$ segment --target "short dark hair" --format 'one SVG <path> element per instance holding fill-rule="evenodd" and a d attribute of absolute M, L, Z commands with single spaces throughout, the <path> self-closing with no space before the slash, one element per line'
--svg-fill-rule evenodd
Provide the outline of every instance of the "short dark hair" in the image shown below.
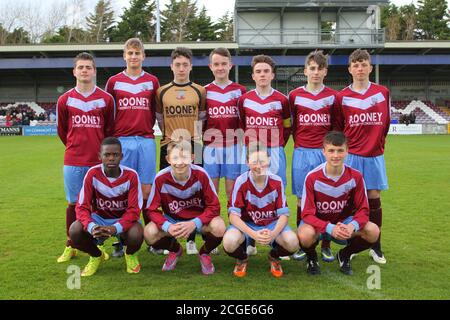
<path fill-rule="evenodd" d="M 361 49 L 357 49 L 350 54 L 349 58 L 349 62 L 348 63 L 350 67 L 351 63 L 357 62 L 361 62 L 365 60 L 368 60 L 370 64 L 371 62 L 371 57 L 368 51 L 366 50 Z"/>
<path fill-rule="evenodd" d="M 328 56 L 324 54 L 322 50 L 316 50 L 314 51 L 309 53 L 305 60 L 305 68 L 307 68 L 310 62 L 313 61 L 317 63 L 319 67 L 319 69 L 328 68 Z"/>
<path fill-rule="evenodd" d="M 257 55 L 253 57 L 251 64 L 252 72 L 254 71 L 254 68 L 256 64 L 261 63 L 266 63 L 270 65 L 273 73 L 275 73 L 275 69 L 276 65 L 273 59 L 269 56 L 263 54 L 261 55 Z"/>
<path fill-rule="evenodd" d="M 174 49 L 171 54 L 171 59 L 172 61 L 177 58 L 181 56 L 182 56 L 188 59 L 192 62 L 192 59 L 193 55 L 192 50 L 186 47 L 178 47 Z"/>
<path fill-rule="evenodd" d="M 211 52 L 209 56 L 210 63 L 212 59 L 212 56 L 215 54 L 217 54 L 221 56 L 229 58 L 231 63 L 231 55 L 228 49 L 223 47 L 218 47 L 211 51 Z"/>
<path fill-rule="evenodd" d="M 121 143 L 119 139 L 115 137 L 106 137 L 108 138 L 104 138 L 101 144 L 102 147 L 106 145 L 119 145 L 120 149 L 120 151 L 122 151 L 122 147 Z"/>
<path fill-rule="evenodd" d="M 248 162 L 250 155 L 256 152 L 263 152 L 269 157 L 267 146 L 261 142 L 257 141 L 253 142 L 250 142 L 248 146 L 246 148 L 246 156 Z"/>
<path fill-rule="evenodd" d="M 328 145 L 326 144 L 331 144 L 335 146 L 338 146 L 347 145 L 347 139 L 343 132 L 336 131 L 329 131 L 325 136 L 323 140 L 323 146 Z"/>
<path fill-rule="evenodd" d="M 81 52 L 74 58 L 73 63 L 74 68 L 76 68 L 77 62 L 81 60 L 85 60 L 92 61 L 94 69 L 96 69 L 95 61 L 93 56 L 90 54 L 86 52 Z"/>

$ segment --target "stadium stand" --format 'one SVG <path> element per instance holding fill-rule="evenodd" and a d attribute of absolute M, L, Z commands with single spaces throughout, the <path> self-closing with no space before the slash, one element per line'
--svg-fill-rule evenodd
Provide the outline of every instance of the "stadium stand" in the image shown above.
<path fill-rule="evenodd" d="M 446 124 L 450 122 L 450 114 L 447 113 L 439 107 L 430 101 L 426 101 L 416 100 L 408 101 L 401 100 L 397 101 L 393 101 L 391 108 L 391 118 L 400 122 L 401 116 L 406 115 L 415 114 L 415 123 L 422 124 Z"/>
<path fill-rule="evenodd" d="M 54 103 L 47 103 L 39 105 L 35 102 L 17 102 L 13 103 L 0 103 L 0 126 L 19 126 L 23 125 L 38 126 L 56 125 L 56 107 Z"/>

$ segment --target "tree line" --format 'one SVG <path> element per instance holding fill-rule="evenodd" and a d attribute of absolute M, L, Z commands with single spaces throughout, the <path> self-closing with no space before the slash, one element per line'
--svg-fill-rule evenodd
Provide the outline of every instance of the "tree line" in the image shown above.
<path fill-rule="evenodd" d="M 129 5 L 117 19 L 110 0 L 98 0 L 93 12 L 84 15 L 85 0 L 57 0 L 45 9 L 37 2 L 25 4 L 6 1 L 0 6 L 0 45 L 11 44 L 52 43 L 92 43 L 123 42 L 130 37 L 139 37 L 145 42 L 156 42 L 156 5 L 154 0 L 131 0 Z M 408 5 L 398 6 L 391 3 L 381 8 L 381 27 L 385 29 L 386 41 L 401 40 L 450 40 L 449 15 L 447 0 L 417 0 L 417 6 L 412 3 Z M 199 8 L 195 0 L 171 0 L 168 4 L 161 8 L 161 41 L 166 42 L 199 41 L 233 41 L 233 15 L 227 12 L 215 23 L 209 15 L 204 6 Z"/>
<path fill-rule="evenodd" d="M 412 3 L 408 5 L 396 6 L 391 3 L 381 9 L 381 27 L 385 28 L 386 41 L 401 40 L 450 40 L 450 29 L 449 27 L 450 17 L 447 0 L 417 0 L 417 7 Z"/>
<path fill-rule="evenodd" d="M 24 5 L 5 2 L 0 10 L 4 14 L 0 15 L 0 45 L 11 44 L 52 43 L 94 43 L 123 42 L 132 37 L 139 37 L 145 42 L 156 42 L 156 4 L 154 0 L 131 0 L 129 7 L 124 9 L 123 13 L 116 19 L 111 0 L 98 0 L 94 10 L 84 17 L 85 0 L 66 0 L 64 1 L 55 1 L 44 11 L 37 3 Z M 195 41 L 233 41 L 233 15 L 227 12 L 215 22 L 209 16 L 205 7 L 199 8 L 195 0 L 171 0 L 161 11 L 161 41 L 168 42 Z"/>

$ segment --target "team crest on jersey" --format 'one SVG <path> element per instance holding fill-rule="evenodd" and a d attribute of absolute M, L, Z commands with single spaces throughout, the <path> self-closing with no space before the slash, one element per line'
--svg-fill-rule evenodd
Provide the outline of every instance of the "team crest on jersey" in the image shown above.
<path fill-rule="evenodd" d="M 371 106 L 372 106 L 376 105 L 378 101 L 376 97 L 372 97 L 371 100 Z"/>
<path fill-rule="evenodd" d="M 124 186 L 124 185 L 120 187 L 119 190 L 119 194 L 123 194 L 127 192 L 128 190 L 127 186 Z"/>
<path fill-rule="evenodd" d="M 180 91 L 177 91 L 177 95 L 176 99 L 179 100 L 183 100 L 185 99 L 185 95 L 186 91 L 182 90 L 178 90 Z"/>
<path fill-rule="evenodd" d="M 277 105 L 275 104 L 270 104 L 269 109 L 270 111 L 274 111 L 277 110 Z"/>

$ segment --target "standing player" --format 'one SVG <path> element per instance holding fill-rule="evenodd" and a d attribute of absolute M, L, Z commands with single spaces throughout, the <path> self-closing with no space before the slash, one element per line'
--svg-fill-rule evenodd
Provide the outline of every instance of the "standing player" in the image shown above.
<path fill-rule="evenodd" d="M 201 142 L 202 126 L 206 118 L 206 111 L 205 106 L 206 92 L 203 87 L 190 81 L 190 73 L 192 69 L 192 50 L 182 47 L 177 47 L 171 54 L 172 61 L 170 66 L 174 76 L 173 81 L 161 87 L 157 91 L 157 107 L 156 116 L 161 130 L 163 134 L 161 142 L 160 163 L 160 170 L 169 166 L 167 160 L 167 146 L 172 141 L 179 141 L 180 138 L 189 141 L 193 144 L 195 156 L 195 164 L 202 164 L 202 147 Z"/>
<path fill-rule="evenodd" d="M 300 87 L 290 92 L 289 99 L 293 123 L 293 137 L 295 146 L 292 162 L 292 191 L 297 197 L 297 227 L 301 219 L 301 200 L 305 178 L 308 172 L 325 162 L 325 158 L 322 153 L 323 141 L 324 136 L 331 130 L 331 115 L 332 107 L 335 102 L 337 92 L 323 85 L 327 72 L 328 65 L 327 58 L 322 51 L 313 51 L 306 57 L 305 64 L 304 73 L 307 78 L 307 82 L 306 86 Z M 334 261 L 334 257 L 330 247 L 330 242 L 326 240 L 322 240 L 321 256 L 323 261 L 330 262 Z M 301 250 L 292 256 L 297 260 L 303 260 L 306 255 Z"/>
<path fill-rule="evenodd" d="M 141 206 L 143 201 L 141 188 L 138 176 L 134 170 L 120 165 L 122 157 L 121 143 L 117 138 L 109 137 L 103 140 L 100 151 L 101 164 L 93 167 L 87 172 L 76 208 L 77 220 L 70 226 L 70 236 L 76 248 L 89 254 L 90 258 L 88 263 L 82 272 L 80 276 L 91 276 L 95 274 L 101 262 L 109 259 L 109 255 L 98 248 L 96 244 L 101 244 L 106 239 L 114 235 L 122 238 L 126 248 L 125 259 L 128 273 L 139 273 L 141 266 L 135 253 L 140 249 L 143 241 L 143 228 L 139 222 Z"/>
<path fill-rule="evenodd" d="M 127 40 L 124 46 L 123 58 L 126 62 L 126 70 L 110 78 L 107 83 L 106 89 L 115 99 L 117 111 L 116 110 L 115 131 L 114 136 L 119 138 L 122 145 L 124 158 L 122 164 L 137 171 L 141 182 L 145 209 L 146 204 L 156 172 L 156 148 L 153 127 L 155 123 L 156 99 L 155 97 L 156 91 L 159 87 L 159 82 L 157 78 L 143 70 L 142 65 L 145 59 L 145 51 L 143 43 L 138 38 L 132 38 Z M 146 215 L 143 214 L 145 224 L 147 224 Z"/>
<path fill-rule="evenodd" d="M 239 97 L 247 91 L 245 87 L 229 80 L 229 74 L 232 67 L 231 55 L 227 48 L 216 48 L 211 52 L 209 57 L 210 61 L 209 67 L 215 78 L 213 82 L 205 86 L 206 92 L 206 100 L 207 118 L 206 129 L 203 139 L 205 145 L 204 152 L 204 168 L 208 173 L 212 179 L 217 192 L 219 192 L 219 182 L 221 177 L 225 178 L 226 194 L 230 196 L 234 181 L 240 174 L 240 158 L 236 158 L 240 155 L 239 147 L 236 135 L 236 131 L 240 128 L 237 104 Z"/>
<path fill-rule="evenodd" d="M 252 78 L 255 82 L 256 88 L 241 96 L 238 104 L 241 126 L 244 131 L 244 143 L 246 146 L 250 142 L 260 141 L 267 145 L 269 154 L 271 158 L 271 166 L 269 170 L 273 173 L 281 177 L 284 185 L 287 186 L 286 171 L 286 157 L 284 148 L 289 138 L 291 130 L 291 117 L 288 98 L 280 92 L 272 88 L 271 83 L 275 76 L 275 63 L 269 56 L 263 55 L 259 55 L 252 58 Z M 251 239 L 247 250 L 250 255 L 256 254 L 256 247 Z M 249 169 L 241 159 L 243 164 L 241 172 Z M 241 158 L 245 160 L 245 155 Z"/>
<path fill-rule="evenodd" d="M 170 142 L 167 148 L 167 162 L 171 165 L 160 171 L 156 176 L 149 200 L 147 213 L 152 222 L 145 227 L 145 239 L 147 243 L 157 250 L 165 249 L 170 251 L 161 270 L 168 271 L 175 269 L 178 259 L 182 254 L 182 249 L 177 239 L 187 239 L 190 234 L 195 231 L 204 235 L 206 241 L 199 251 L 199 257 L 203 274 L 208 275 L 214 273 L 214 266 L 211 259 L 210 254 L 221 242 L 225 231 L 225 223 L 220 216 L 220 204 L 213 184 L 205 170 L 198 166 L 192 164 L 193 158 L 191 143 L 185 140 L 178 142 Z"/>
<path fill-rule="evenodd" d="M 369 81 L 369 76 L 372 71 L 371 58 L 367 50 L 357 49 L 350 55 L 348 69 L 353 78 L 353 83 L 338 94 L 337 99 L 336 122 L 334 126 L 337 130 L 342 130 L 349 140 L 349 155 L 345 161 L 348 165 L 362 172 L 366 184 L 369 201 L 370 215 L 370 221 L 374 222 L 380 229 L 382 224 L 381 191 L 388 189 L 388 185 L 384 157 L 385 139 L 389 130 L 390 122 L 390 94 L 387 88 Z M 369 252 L 375 262 L 385 264 L 386 260 L 381 249 L 380 238 Z"/>
<path fill-rule="evenodd" d="M 57 128 L 59 137 L 65 146 L 64 167 L 64 187 L 68 206 L 66 210 L 66 226 L 67 240 L 64 252 L 56 261 L 60 263 L 68 261 L 77 254 L 69 237 L 69 227 L 76 219 L 75 207 L 79 193 L 82 187 L 84 177 L 89 168 L 99 163 L 98 152 L 103 138 L 112 134 L 114 130 L 114 115 L 115 109 L 114 100 L 108 93 L 95 86 L 96 68 L 94 58 L 89 54 L 84 52 L 77 55 L 74 60 L 73 74 L 76 79 L 76 86 L 61 96 L 57 103 Z"/>
<path fill-rule="evenodd" d="M 205 86 L 206 92 L 206 103 L 207 115 L 206 130 L 203 137 L 204 145 L 204 168 L 212 179 L 217 192 L 219 192 L 220 178 L 225 178 L 225 186 L 227 196 L 231 194 L 234 181 L 240 174 L 241 147 L 237 139 L 237 131 L 240 127 L 239 122 L 239 115 L 237 106 L 237 102 L 240 96 L 246 92 L 246 88 L 229 80 L 229 74 L 232 67 L 231 55 L 227 48 L 216 48 L 211 52 L 209 57 L 210 61 L 209 67 L 214 76 L 214 81 Z M 195 238 L 190 238 L 187 244 L 187 253 L 196 252 Z M 214 253 L 218 253 L 216 249 Z"/>
<path fill-rule="evenodd" d="M 344 160 L 348 153 L 348 147 L 346 138 L 342 132 L 331 131 L 323 139 L 323 153 L 327 161 L 310 172 L 306 178 L 302 198 L 302 218 L 298 232 L 301 246 L 307 255 L 307 272 L 312 275 L 320 274 L 320 269 L 315 248 L 320 238 L 326 238 L 347 246 L 337 254 L 341 272 L 347 275 L 353 274 L 350 262 L 351 255 L 367 249 L 379 238 L 379 228 L 373 223 L 369 222 L 369 213 L 368 202 L 363 178 L 360 172 L 344 164 Z"/>
<path fill-rule="evenodd" d="M 206 111 L 205 107 L 206 95 L 205 89 L 201 86 L 190 81 L 190 73 L 192 69 L 192 50 L 182 47 L 178 47 L 171 53 L 171 69 L 173 73 L 173 81 L 158 90 L 157 95 L 158 108 L 157 113 L 158 122 L 163 135 L 161 142 L 160 163 L 160 171 L 169 165 L 166 160 L 167 150 L 167 146 L 170 141 L 177 141 L 181 138 L 191 141 L 194 150 L 195 158 L 194 163 L 198 165 L 202 164 L 202 140 L 201 136 L 206 118 Z M 186 247 L 187 254 L 197 254 L 198 252 L 195 242 L 195 231 L 189 238 Z"/>
<path fill-rule="evenodd" d="M 250 143 L 247 152 L 247 164 L 251 169 L 238 177 L 233 187 L 232 196 L 229 200 L 228 210 L 231 225 L 225 233 L 223 246 L 228 255 L 237 259 L 233 274 L 238 277 L 246 276 L 247 262 L 246 243 L 248 238 L 254 239 L 259 244 L 272 246 L 269 256 L 272 275 L 278 278 L 282 276 L 283 272 L 280 262 L 280 256 L 287 256 L 297 251 L 300 246 L 297 237 L 288 225 L 289 209 L 287 205 L 283 182 L 280 177 L 269 172 L 270 160 L 267 149 L 261 143 Z"/>

